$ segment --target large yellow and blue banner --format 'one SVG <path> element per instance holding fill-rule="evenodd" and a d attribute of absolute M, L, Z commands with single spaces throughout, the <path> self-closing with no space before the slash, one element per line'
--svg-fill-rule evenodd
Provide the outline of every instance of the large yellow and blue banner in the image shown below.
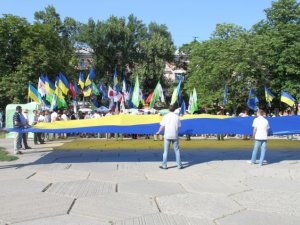
<path fill-rule="evenodd" d="M 138 134 L 146 134 L 150 135 L 156 133 L 159 128 L 162 117 L 158 115 L 135 115 L 119 114 L 121 115 L 108 116 L 95 119 L 74 120 L 64 121 L 57 121 L 53 123 L 40 123 L 31 128 L 22 130 L 22 132 L 35 132 L 58 133 L 75 133 L 79 132 L 92 133 L 115 133 Z M 255 117 L 235 117 L 217 116 L 205 114 L 199 115 L 185 115 L 181 117 L 181 125 L 179 132 L 180 135 L 189 134 L 237 134 L 252 135 L 252 124 Z M 266 117 L 270 125 L 270 135 L 300 134 L 300 116 L 284 116 L 280 117 Z M 14 129 L 10 129 L 10 131 L 14 131 Z"/>

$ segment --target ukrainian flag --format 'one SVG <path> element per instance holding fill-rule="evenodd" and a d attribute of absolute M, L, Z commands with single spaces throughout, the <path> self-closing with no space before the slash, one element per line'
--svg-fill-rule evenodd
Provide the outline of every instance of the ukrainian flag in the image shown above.
<path fill-rule="evenodd" d="M 83 90 L 83 93 L 84 97 L 89 97 L 90 96 L 92 92 L 92 88 L 90 86 L 86 88 Z"/>
<path fill-rule="evenodd" d="M 40 93 L 30 84 L 29 83 L 28 94 L 29 98 L 30 98 L 35 102 L 38 104 L 41 104 L 42 103 L 42 99 Z"/>
<path fill-rule="evenodd" d="M 58 76 L 56 79 L 55 85 L 56 89 L 55 90 L 55 94 L 56 94 L 58 98 L 64 98 L 62 91 L 59 85 L 60 83 L 60 79 Z"/>
<path fill-rule="evenodd" d="M 94 71 L 95 70 L 91 69 L 89 74 L 88 75 L 87 80 L 86 78 L 85 85 L 86 87 L 91 85 L 93 80 L 94 80 L 95 74 L 94 75 Z"/>
<path fill-rule="evenodd" d="M 81 73 L 79 75 L 79 79 L 78 84 L 80 85 L 81 89 L 83 89 L 85 85 L 84 75 Z"/>
<path fill-rule="evenodd" d="M 266 102 L 268 102 L 269 106 L 270 104 L 275 97 L 270 91 L 268 88 L 264 87 L 265 90 L 265 94 Z"/>
<path fill-rule="evenodd" d="M 292 107 L 295 103 L 296 101 L 292 96 L 287 93 L 288 92 L 281 91 L 281 102 L 283 102 Z"/>
<path fill-rule="evenodd" d="M 59 73 L 59 83 L 58 85 L 62 92 L 63 92 L 66 96 L 70 88 L 69 85 L 69 83 L 65 76 L 61 73 Z"/>
<path fill-rule="evenodd" d="M 51 82 L 47 76 L 46 74 L 44 78 L 45 83 L 45 87 L 47 95 L 53 95 L 55 91 L 55 87 L 53 83 Z"/>

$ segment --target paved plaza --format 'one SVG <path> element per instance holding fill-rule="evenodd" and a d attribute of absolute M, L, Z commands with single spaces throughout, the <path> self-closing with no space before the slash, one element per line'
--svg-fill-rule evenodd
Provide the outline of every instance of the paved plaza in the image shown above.
<path fill-rule="evenodd" d="M 53 151 L 52 148 L 62 143 L 58 141 L 43 145 L 37 145 L 32 149 L 19 156 L 18 160 L 10 162 L 0 162 L 0 225 L 8 224 L 27 225 L 168 225 L 300 225 L 300 151 L 277 151 L 268 150 L 266 158 L 270 163 L 265 166 L 247 164 L 251 154 L 251 150 L 182 150 L 182 159 L 186 168 L 180 170 L 175 167 L 174 151 L 169 153 L 169 170 L 162 170 L 158 168 L 162 157 L 162 151 L 156 150 L 142 150 L 88 151 L 83 149 L 79 151 Z M 1 145 L 12 153 L 13 139 L 0 139 Z"/>

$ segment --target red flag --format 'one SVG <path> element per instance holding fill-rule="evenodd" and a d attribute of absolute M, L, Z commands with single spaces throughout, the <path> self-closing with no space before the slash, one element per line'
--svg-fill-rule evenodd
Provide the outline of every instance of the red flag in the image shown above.
<path fill-rule="evenodd" d="M 146 100 L 146 102 L 148 105 L 151 101 L 154 91 L 150 93 Z"/>
<path fill-rule="evenodd" d="M 74 87 L 72 83 L 69 83 L 71 95 L 72 95 L 73 99 L 76 99 L 76 93 Z"/>

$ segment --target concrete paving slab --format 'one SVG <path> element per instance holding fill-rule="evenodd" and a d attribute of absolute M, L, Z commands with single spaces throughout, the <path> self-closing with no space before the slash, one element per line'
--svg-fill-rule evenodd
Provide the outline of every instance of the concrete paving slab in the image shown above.
<path fill-rule="evenodd" d="M 25 179 L 33 175 L 34 173 L 34 171 L 20 169 L 12 168 L 7 168 L 5 169 L 0 169 L 0 182 L 4 180 L 17 179 Z"/>
<path fill-rule="evenodd" d="M 242 192 L 249 189 L 250 188 L 235 179 L 227 178 L 223 178 L 217 177 L 211 178 L 203 177 L 196 180 L 191 181 L 187 182 L 182 182 L 183 187 L 188 191 L 186 192 L 205 193 L 219 193 L 228 194 L 226 195 Z"/>
<path fill-rule="evenodd" d="M 249 191 L 230 196 L 230 197 L 241 205 L 249 210 L 256 210 L 264 212 L 279 213 L 296 216 L 300 216 L 300 193 L 290 193 L 284 191 L 283 189 L 281 193 L 277 192 L 272 192 L 268 190 L 262 191 L 256 190 L 252 190 L 254 191 Z"/>
<path fill-rule="evenodd" d="M 116 192 L 116 184 L 102 182 L 87 180 L 78 180 L 80 181 L 76 181 L 64 182 L 54 183 L 48 190 L 47 188 L 47 193 L 51 193 L 53 194 L 78 198 L 88 197 L 102 195 L 110 193 Z"/>
<path fill-rule="evenodd" d="M 199 175 L 200 174 L 204 177 L 209 178 L 213 177 L 215 178 L 217 177 L 221 179 L 225 179 L 229 178 L 233 180 L 239 181 L 240 180 L 251 176 L 250 171 L 250 170 L 255 168 L 251 167 L 247 162 L 248 161 L 237 161 L 230 160 L 226 161 L 213 161 L 208 164 L 213 168 L 213 169 L 203 172 L 199 171 Z M 235 169 L 233 169 L 233 164 Z"/>
<path fill-rule="evenodd" d="M 291 180 L 280 178 L 260 177 L 250 177 L 241 182 L 247 186 L 252 188 L 250 189 L 265 191 L 275 191 L 282 192 L 284 189 L 284 192 L 291 193 L 299 193 L 300 191 L 300 182 L 298 181 Z"/>
<path fill-rule="evenodd" d="M 16 195 L 0 197 L 0 221 L 3 221 L 8 224 L 13 223 L 28 221 L 40 218 L 53 216 L 66 214 L 72 203 L 74 199 L 65 197 L 59 196 L 43 193 L 35 193 L 37 194 Z"/>
<path fill-rule="evenodd" d="M 140 195 L 132 194 L 124 194 L 116 193 L 114 194 L 109 194 L 105 196 L 99 196 L 91 198 L 86 198 L 78 199 L 71 212 L 72 215 L 79 215 L 95 217 L 104 222 L 111 222 L 119 220 L 127 219 L 144 215 L 158 213 L 158 209 L 155 202 L 152 198 Z"/>
<path fill-rule="evenodd" d="M 195 218 L 191 218 L 183 216 L 177 215 L 170 215 L 159 213 L 160 214 L 155 214 L 143 216 L 142 217 L 132 218 L 121 221 L 117 221 L 115 225 L 213 225 L 215 224 L 211 221 Z"/>
<path fill-rule="evenodd" d="M 289 170 L 290 178 L 291 179 L 296 181 L 300 181 L 300 169 L 291 169 Z M 300 163 L 299 166 L 300 168 Z"/>
<path fill-rule="evenodd" d="M 278 178 L 287 179 L 291 179 L 291 176 L 289 168 L 284 167 L 283 168 L 281 164 L 271 164 L 266 166 L 260 167 L 257 165 L 250 166 L 254 167 L 248 172 L 251 174 L 251 177 L 255 176 L 256 177 L 263 177 Z"/>
<path fill-rule="evenodd" d="M 67 169 L 65 170 L 58 170 L 42 171 L 38 171 L 34 176 L 30 177 L 30 180 L 35 180 L 42 181 L 50 183 L 61 182 L 68 181 L 83 180 L 88 178 L 89 174 L 90 173 L 86 171 L 82 171 Z"/>
<path fill-rule="evenodd" d="M 156 171 L 158 167 L 161 164 L 154 162 L 118 162 L 118 170 L 121 171 L 133 172 L 140 173 L 144 173 L 154 171 Z"/>
<path fill-rule="evenodd" d="M 5 180 L 1 181 L 0 186 L 0 196 L 12 195 L 17 194 L 22 194 L 37 193 L 42 192 L 42 191 L 48 184 L 48 183 L 36 181 L 32 181 L 25 179 L 16 179 L 12 180 Z"/>
<path fill-rule="evenodd" d="M 112 171 L 116 171 L 117 169 L 117 163 L 111 162 L 113 163 L 103 162 L 83 162 L 79 163 L 72 163 L 70 168 L 76 170 L 86 171 L 93 172 L 104 173 Z"/>
<path fill-rule="evenodd" d="M 187 193 L 185 194 L 179 194 L 175 195 L 158 197 L 157 200 L 158 205 L 162 212 L 168 214 L 173 214 L 184 215 L 190 217 L 194 217 L 204 219 L 213 220 L 231 214 L 236 213 L 245 209 L 232 200 L 227 197 L 223 194 L 199 193 Z"/>
<path fill-rule="evenodd" d="M 159 168 L 158 167 L 154 170 L 145 174 L 148 180 L 155 180 L 160 181 L 177 183 L 180 182 L 188 182 L 192 180 L 197 180 L 202 176 L 199 176 L 199 174 L 192 172 L 190 172 L 190 168 L 186 168 L 181 170 L 178 170 L 177 167 L 171 168 L 170 168 L 167 170 L 163 170 Z"/>
<path fill-rule="evenodd" d="M 22 168 L 36 172 L 41 171 L 45 171 L 47 172 L 52 171 L 56 172 L 54 171 L 62 170 L 62 171 L 70 168 L 71 166 L 71 164 L 63 163 L 54 163 L 49 162 L 51 163 L 46 163 L 30 164 L 24 165 L 24 166 L 20 168 Z"/>
<path fill-rule="evenodd" d="M 256 225 L 253 221 L 261 221 L 271 224 L 299 224 L 299 205 L 300 160 L 298 151 L 268 151 L 266 158 L 271 164 L 262 167 L 248 165 L 247 161 L 251 155 L 251 151 L 210 150 L 206 151 L 188 150 L 182 150 L 182 159 L 186 166 L 184 170 L 178 170 L 175 166 L 174 152 L 169 153 L 169 170 L 162 170 L 158 168 L 162 158 L 162 151 L 117 150 L 103 151 L 80 150 L 50 151 L 48 145 L 37 145 L 31 150 L 20 156 L 18 160 L 11 162 L 0 162 L 0 189 L 4 195 L 0 197 L 0 224 L 20 223 L 24 225 L 37 224 L 93 224 L 110 225 L 115 222 L 126 225 L 148 225 L 194 224 L 226 225 L 231 224 Z M 188 193 L 170 194 L 170 187 L 180 185 Z M 42 184 L 47 184 L 51 182 L 51 186 L 47 186 L 46 193 L 41 193 Z M 7 146 L 12 146 L 13 140 L 1 139 L 1 146 L 5 140 Z M 51 142 L 50 146 L 57 146 L 59 141 Z M 105 183 L 114 184 L 112 188 Z M 244 184 L 248 190 L 242 189 Z M 40 195 L 47 196 L 41 199 Z M 112 190 L 120 192 L 115 194 Z M 152 197 L 160 194 L 163 196 Z"/>
<path fill-rule="evenodd" d="M 146 195 L 154 197 L 166 195 L 170 195 L 180 193 L 184 193 L 185 191 L 180 184 L 176 183 L 163 182 L 159 181 L 136 181 L 132 182 L 120 183 L 118 186 L 118 192 L 123 193 L 133 193 Z"/>
<path fill-rule="evenodd" d="M 144 174 L 142 173 L 129 172 L 129 173 L 126 171 L 108 171 L 104 173 L 102 172 L 91 172 L 91 173 L 88 179 L 92 180 L 109 182 L 116 183 L 129 182 L 133 181 L 146 180 L 146 178 Z"/>
<path fill-rule="evenodd" d="M 274 213 L 270 213 L 255 211 L 247 210 L 236 214 L 230 215 L 224 218 L 219 219 L 216 221 L 218 225 L 271 225 L 299 225 L 300 223 L 300 217 L 291 216 L 282 214 Z"/>
<path fill-rule="evenodd" d="M 19 223 L 13 224 L 16 225 L 111 225 L 111 223 L 108 223 L 102 222 L 94 218 L 87 217 L 74 215 L 61 215 L 63 216 L 48 217 L 30 221 L 27 221 Z"/>

